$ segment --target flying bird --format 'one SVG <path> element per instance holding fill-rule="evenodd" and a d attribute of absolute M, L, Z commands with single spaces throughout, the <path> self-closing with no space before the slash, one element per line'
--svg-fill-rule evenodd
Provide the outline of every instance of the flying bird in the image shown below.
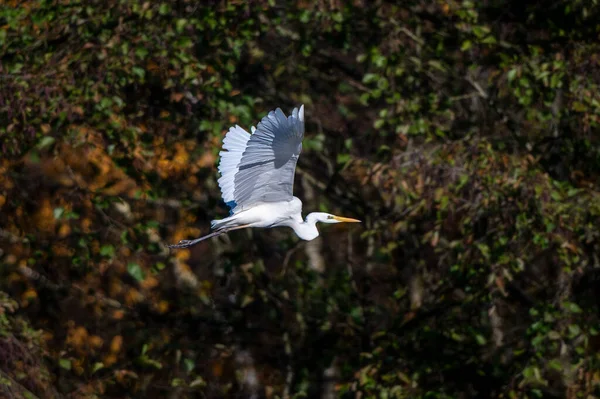
<path fill-rule="evenodd" d="M 220 220 L 212 220 L 211 225 L 212 233 L 194 240 L 183 240 L 174 245 L 169 245 L 170 248 L 188 248 L 206 239 L 234 230 L 253 227 L 268 228 L 282 226 L 291 227 L 300 239 L 311 241 L 320 235 L 315 223 L 361 222 L 356 219 L 343 217 L 321 212 L 314 212 L 307 215 L 306 220 L 301 217 L 302 201 L 293 195 L 293 188 L 295 169 L 302 147 L 302 141 L 304 134 L 304 105 L 299 108 L 295 108 L 287 118 L 280 108 L 270 112 L 249 133 L 238 125 L 231 127 L 223 140 L 223 144 L 218 169 L 221 175 L 218 181 L 224 202 L 230 207 L 230 216 Z"/>

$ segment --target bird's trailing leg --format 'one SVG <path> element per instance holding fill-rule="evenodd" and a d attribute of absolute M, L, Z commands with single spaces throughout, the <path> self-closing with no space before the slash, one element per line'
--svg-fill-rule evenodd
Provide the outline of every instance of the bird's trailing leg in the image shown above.
<path fill-rule="evenodd" d="M 192 240 L 182 240 L 177 244 L 168 245 L 169 248 L 174 249 L 188 248 L 195 245 L 200 242 L 213 237 L 219 236 L 226 233 L 230 231 L 251 227 L 251 224 L 247 224 L 239 226 L 231 227 L 227 227 L 213 232 L 205 236 Z"/>

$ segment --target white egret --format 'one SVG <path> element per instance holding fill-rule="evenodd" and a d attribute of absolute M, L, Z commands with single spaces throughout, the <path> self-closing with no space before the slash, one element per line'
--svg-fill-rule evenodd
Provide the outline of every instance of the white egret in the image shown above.
<path fill-rule="evenodd" d="M 294 175 L 297 161 L 301 151 L 304 132 L 304 105 L 299 110 L 295 108 L 287 118 L 280 108 L 270 112 L 258 124 L 256 128 L 251 127 L 252 135 L 237 125 L 230 128 L 223 141 L 223 150 L 219 154 L 221 158 L 218 169 L 222 176 L 218 181 L 224 202 L 230 207 L 230 216 L 221 220 L 213 220 L 210 227 L 215 231 L 205 236 L 191 240 L 183 240 L 174 245 L 169 245 L 170 248 L 188 248 L 203 240 L 235 230 L 252 227 L 265 228 L 284 226 L 292 228 L 299 238 L 307 241 L 315 239 L 319 234 L 315 223 L 361 222 L 356 219 L 342 217 L 320 212 L 309 213 L 304 221 L 301 216 L 302 202 L 293 193 Z"/>

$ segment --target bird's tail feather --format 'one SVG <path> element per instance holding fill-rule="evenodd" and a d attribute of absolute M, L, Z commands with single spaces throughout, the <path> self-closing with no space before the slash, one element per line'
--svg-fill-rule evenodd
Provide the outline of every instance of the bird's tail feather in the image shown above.
<path fill-rule="evenodd" d="M 219 230 L 223 228 L 235 226 L 234 220 L 230 218 L 224 218 L 226 219 L 216 220 L 212 220 L 211 223 L 211 230 Z"/>

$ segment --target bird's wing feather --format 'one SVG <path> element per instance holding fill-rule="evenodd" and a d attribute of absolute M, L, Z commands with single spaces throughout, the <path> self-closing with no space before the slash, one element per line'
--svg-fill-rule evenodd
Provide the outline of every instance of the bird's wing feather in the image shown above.
<path fill-rule="evenodd" d="M 251 136 L 247 131 L 237 125 L 230 128 L 224 139 L 222 148 L 228 151 L 223 151 L 219 152 L 220 158 L 218 169 L 221 175 L 218 181 L 224 202 L 232 209 L 235 207 L 234 192 L 234 183 L 235 175 L 239 169 L 238 167 L 241 161 L 242 155 L 246 148 L 247 143 Z"/>
<path fill-rule="evenodd" d="M 302 141 L 304 133 L 304 106 L 299 109 L 295 108 L 289 118 L 278 108 L 267 115 L 260 122 L 248 141 L 235 174 L 233 198 L 236 205 L 234 213 L 261 202 L 269 202 L 288 201 L 292 199 L 295 167 L 302 148 Z"/>

